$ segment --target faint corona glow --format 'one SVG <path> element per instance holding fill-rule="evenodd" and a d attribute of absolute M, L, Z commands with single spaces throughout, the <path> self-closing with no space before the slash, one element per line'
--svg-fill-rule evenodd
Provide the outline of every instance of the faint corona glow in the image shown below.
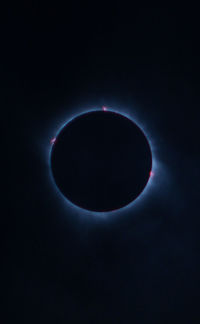
<path fill-rule="evenodd" d="M 48 163 L 49 177 L 52 187 L 56 192 L 58 197 L 63 199 L 62 200 L 65 208 L 69 210 L 77 211 L 80 215 L 91 216 L 91 215 L 95 217 L 98 216 L 104 218 L 108 216 L 119 214 L 123 212 L 131 210 L 134 208 L 143 206 L 145 201 L 152 196 L 151 194 L 156 188 L 158 189 L 160 182 L 159 177 L 161 173 L 162 168 L 156 157 L 156 148 L 154 143 L 145 126 L 135 118 L 133 118 L 132 113 L 125 113 L 117 109 L 113 109 L 103 106 L 102 109 L 96 108 L 87 110 L 83 110 L 74 115 L 70 118 L 66 118 L 67 121 L 63 124 L 63 123 L 58 127 L 54 131 L 53 137 L 50 141 L 50 145 L 48 151 Z M 110 111 L 123 116 L 127 118 L 137 125 L 143 133 L 147 140 L 150 146 L 152 157 L 152 168 L 150 172 L 148 181 L 145 187 L 138 197 L 127 205 L 119 209 L 111 211 L 105 212 L 101 212 L 91 211 L 78 206 L 73 203 L 65 197 L 57 186 L 54 179 L 52 172 L 51 163 L 51 151 L 54 144 L 58 135 L 65 126 L 74 119 L 82 115 L 99 110 Z"/>

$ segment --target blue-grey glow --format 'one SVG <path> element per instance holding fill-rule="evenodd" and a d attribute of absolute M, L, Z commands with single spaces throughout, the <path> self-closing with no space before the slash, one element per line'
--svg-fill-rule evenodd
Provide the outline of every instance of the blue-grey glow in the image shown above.
<path fill-rule="evenodd" d="M 84 209 L 74 204 L 65 197 L 61 192 L 57 186 L 54 180 L 51 169 L 51 151 L 57 137 L 60 132 L 70 121 L 79 116 L 93 111 L 98 111 L 103 109 L 101 108 L 97 108 L 86 110 L 82 110 L 71 116 L 66 118 L 64 123 L 59 123 L 59 125 L 55 126 L 54 130 L 51 135 L 49 139 L 48 151 L 47 155 L 48 163 L 49 177 L 52 188 L 60 199 L 61 199 L 65 208 L 69 210 L 73 209 L 82 215 L 94 216 L 98 216 L 104 218 L 108 216 L 115 215 L 119 214 L 125 211 L 127 211 L 140 206 L 145 203 L 152 194 L 159 190 L 160 185 L 161 173 L 163 173 L 163 168 L 157 159 L 156 154 L 156 146 L 154 141 L 150 135 L 150 133 L 147 129 L 147 125 L 139 121 L 139 119 L 133 113 L 121 111 L 119 109 L 115 109 L 108 107 L 104 107 L 103 111 L 111 111 L 122 115 L 130 119 L 142 130 L 148 141 L 151 149 L 152 155 L 152 167 L 151 174 L 147 183 L 144 189 L 140 195 L 133 201 L 127 205 L 119 209 L 113 211 L 103 212 L 95 212 Z"/>

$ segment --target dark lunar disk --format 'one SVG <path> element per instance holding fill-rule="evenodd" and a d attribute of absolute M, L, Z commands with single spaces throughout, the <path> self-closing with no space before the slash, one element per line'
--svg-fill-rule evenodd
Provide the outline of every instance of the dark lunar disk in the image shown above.
<path fill-rule="evenodd" d="M 51 156 L 51 166 L 54 179 L 57 186 L 64 196 L 75 205 L 88 210 L 101 212 L 115 210 L 125 206 L 137 198 L 142 192 L 148 181 L 152 165 L 152 156 L 149 144 L 144 134 L 136 124 L 124 116 L 115 112 L 105 111 L 94 111 L 78 116 L 68 123 L 59 133 L 53 146 Z"/>

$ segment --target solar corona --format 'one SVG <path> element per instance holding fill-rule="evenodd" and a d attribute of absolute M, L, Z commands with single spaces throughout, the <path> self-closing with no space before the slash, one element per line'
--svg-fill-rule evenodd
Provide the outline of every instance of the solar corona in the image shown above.
<path fill-rule="evenodd" d="M 109 213 L 123 210 L 134 203 L 142 195 L 155 173 L 153 167 L 153 156 L 151 146 L 143 130 L 132 119 L 121 113 L 107 108 L 103 105 L 102 109 L 98 109 L 84 112 L 76 116 L 64 124 L 55 136 L 51 138 L 50 163 L 50 171 L 53 182 L 59 192 L 68 204 L 84 211 L 98 213 Z"/>

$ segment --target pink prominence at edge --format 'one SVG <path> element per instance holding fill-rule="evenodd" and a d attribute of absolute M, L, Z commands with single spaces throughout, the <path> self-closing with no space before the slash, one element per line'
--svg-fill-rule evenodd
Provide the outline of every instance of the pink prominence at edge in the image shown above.
<path fill-rule="evenodd" d="M 105 111 L 107 111 L 107 107 L 103 106 L 102 105 L 102 110 Z"/>
<path fill-rule="evenodd" d="M 152 177 L 154 176 L 154 172 L 152 171 L 150 171 L 150 175 L 149 173 L 150 177 Z"/>
<path fill-rule="evenodd" d="M 56 142 L 56 138 L 55 137 L 50 140 L 50 144 L 52 144 L 52 145 Z"/>

